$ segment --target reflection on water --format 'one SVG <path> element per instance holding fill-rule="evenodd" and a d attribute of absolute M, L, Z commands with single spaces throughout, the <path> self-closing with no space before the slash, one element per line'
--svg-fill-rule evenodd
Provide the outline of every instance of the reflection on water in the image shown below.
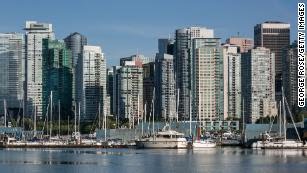
<path fill-rule="evenodd" d="M 0 150 L 0 172 L 43 172 L 47 170 L 47 172 L 84 172 L 91 171 L 91 173 L 98 172 L 134 172 L 132 173 L 141 172 L 151 173 L 162 172 L 175 172 L 179 173 L 194 172 L 227 172 L 234 173 L 247 171 L 252 173 L 267 172 L 306 172 L 307 168 L 307 151 L 301 150 L 258 150 L 235 148 L 209 148 L 207 149 L 187 150 L 183 149 L 177 150 L 145 150 L 123 149 L 4 149 Z"/>

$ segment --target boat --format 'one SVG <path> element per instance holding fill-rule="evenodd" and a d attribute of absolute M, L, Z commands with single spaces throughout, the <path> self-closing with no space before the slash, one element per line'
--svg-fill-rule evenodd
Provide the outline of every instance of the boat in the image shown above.
<path fill-rule="evenodd" d="M 212 148 L 216 147 L 216 142 L 209 138 L 201 138 L 201 129 L 202 128 L 198 127 L 196 129 L 196 136 L 197 136 L 196 140 L 192 140 L 192 145 L 193 149 L 206 148 Z"/>
<path fill-rule="evenodd" d="M 188 142 L 186 138 L 184 138 L 184 134 L 176 131 L 175 130 L 171 130 L 169 125 L 167 123 L 162 130 L 163 131 L 157 132 L 157 133 L 147 137 L 145 137 L 135 141 L 136 147 L 139 148 L 164 149 L 172 149 L 187 148 L 188 144 Z"/>
<path fill-rule="evenodd" d="M 288 105 L 287 101 L 284 96 L 283 89 L 282 90 L 282 104 L 280 103 L 280 109 L 279 113 L 280 123 L 280 131 L 279 136 L 274 138 L 269 135 L 270 134 L 266 132 L 262 134 L 262 140 L 254 142 L 252 145 L 252 148 L 257 149 L 307 149 L 307 145 L 303 143 L 298 132 L 291 112 Z M 286 123 L 287 119 L 286 118 L 286 105 L 288 111 L 294 127 L 297 134 L 298 140 L 291 140 L 287 139 L 287 135 L 286 130 L 287 130 Z M 284 132 L 282 137 L 281 133 L 281 127 L 282 113 L 283 115 L 283 128 Z M 281 105 L 284 105 L 283 106 L 283 110 L 281 110 Z"/>

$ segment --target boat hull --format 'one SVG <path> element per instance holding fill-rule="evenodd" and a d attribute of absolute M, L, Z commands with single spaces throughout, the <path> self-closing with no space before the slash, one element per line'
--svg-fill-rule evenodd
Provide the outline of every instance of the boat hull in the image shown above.
<path fill-rule="evenodd" d="M 152 149 L 172 149 L 183 148 L 187 148 L 187 142 L 185 141 L 136 141 L 136 146 L 137 148 Z"/>

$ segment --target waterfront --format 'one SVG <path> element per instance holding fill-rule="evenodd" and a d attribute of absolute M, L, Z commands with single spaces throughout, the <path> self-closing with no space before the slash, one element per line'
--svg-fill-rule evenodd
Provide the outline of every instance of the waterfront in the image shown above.
<path fill-rule="evenodd" d="M 225 147 L 227 148 L 220 148 L 197 150 L 146 150 L 124 149 L 4 149 L 0 150 L 0 172 L 84 172 L 91 171 L 91 173 L 97 172 L 110 173 L 118 173 L 122 172 L 129 173 L 146 172 L 146 173 L 169 172 L 183 173 L 192 172 L 227 172 L 231 173 L 248 171 L 250 173 L 277 172 L 281 173 L 288 172 L 306 172 L 307 168 L 307 150 L 258 150 L 235 148 Z"/>

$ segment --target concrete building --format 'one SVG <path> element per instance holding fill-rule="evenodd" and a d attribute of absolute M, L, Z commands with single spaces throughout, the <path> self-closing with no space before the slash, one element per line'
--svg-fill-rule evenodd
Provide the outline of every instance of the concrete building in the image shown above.
<path fill-rule="evenodd" d="M 118 70 L 119 74 L 119 94 L 119 118 L 123 119 L 128 117 L 129 121 L 129 127 L 133 127 L 136 122 L 138 122 L 138 120 L 142 118 L 143 108 L 143 68 L 138 66 L 135 61 L 125 61 L 123 66 Z"/>
<path fill-rule="evenodd" d="M 193 116 L 202 122 L 208 120 L 213 121 L 220 120 L 224 120 L 224 115 L 223 108 L 224 110 L 223 79 L 223 62 L 222 49 L 220 45 L 220 38 L 194 38 L 192 44 L 192 64 L 191 93 L 192 109 L 191 111 Z"/>
<path fill-rule="evenodd" d="M 77 72 L 76 69 L 78 61 L 78 58 L 83 55 L 82 54 L 83 46 L 86 45 L 87 45 L 87 38 L 83 35 L 77 32 L 73 32 L 75 33 L 72 33 L 64 39 L 64 41 L 66 45 L 66 47 L 72 51 L 72 56 L 73 70 L 72 68 L 73 74 L 73 78 L 72 82 L 73 82 L 72 86 L 72 90 L 73 96 L 72 94 L 73 105 L 72 110 L 76 110 L 74 108 L 76 107 L 75 103 L 81 100 L 81 98 L 78 98 L 76 90 L 78 83 L 80 83 L 80 79 L 77 78 L 79 77 L 75 75 L 80 73 L 81 72 Z"/>
<path fill-rule="evenodd" d="M 23 107 L 23 95 L 24 67 L 23 58 L 24 60 L 24 39 L 23 34 L 17 33 L 0 33 L 0 115 L 4 115 L 4 105 L 1 101 L 6 100 L 7 110 L 13 110 L 15 115 L 18 114 L 18 109 Z"/>
<path fill-rule="evenodd" d="M 241 50 L 240 46 L 236 45 L 225 44 L 224 46 L 223 44 L 223 52 L 224 74 L 224 119 L 228 119 L 237 120 L 241 118 L 242 101 L 241 80 L 241 57 L 240 50 Z"/>
<path fill-rule="evenodd" d="M 240 53 L 248 52 L 248 50 L 252 49 L 254 45 L 253 44 L 253 40 L 249 38 L 240 37 L 238 36 L 235 36 L 231 37 L 227 39 L 226 40 L 226 44 L 236 45 L 239 46 L 240 50 Z"/>
<path fill-rule="evenodd" d="M 245 121 L 250 123 L 254 123 L 261 117 L 273 116 L 277 114 L 275 98 L 275 62 L 275 54 L 270 51 L 271 50 L 266 48 L 260 47 L 251 50 L 247 53 L 242 54 L 242 67 L 241 65 L 242 75 L 242 91 L 244 102 L 244 115 Z"/>
<path fill-rule="evenodd" d="M 150 63 L 143 64 L 143 99 L 144 107 L 146 103 L 146 115 L 150 116 L 149 115 L 149 114 L 153 107 L 152 107 L 153 105 L 151 104 L 153 100 L 155 88 L 157 87 L 155 84 L 155 62 L 148 62 Z M 156 112 L 156 109 L 155 112 L 156 118 L 161 117 L 161 115 Z M 157 95 L 155 95 L 155 100 L 157 97 Z"/>
<path fill-rule="evenodd" d="M 154 59 L 149 57 L 145 57 L 144 55 L 140 54 L 135 54 L 137 55 L 128 56 L 130 57 L 121 58 L 120 61 L 120 66 L 124 66 L 125 65 L 125 61 L 133 61 L 135 62 L 135 66 L 142 67 L 144 63 L 145 64 L 146 64 L 150 62 L 154 62 Z"/>
<path fill-rule="evenodd" d="M 72 118 L 72 89 L 73 63 L 71 50 L 67 49 L 63 41 L 55 40 L 43 39 L 43 58 L 42 62 L 43 62 L 42 70 L 43 74 L 42 73 L 43 81 L 42 85 L 43 93 L 42 99 L 43 111 L 43 115 L 45 116 L 47 112 L 48 106 L 51 104 L 50 101 L 51 90 L 53 93 L 53 113 L 57 113 L 55 114 L 58 115 L 58 110 L 60 110 L 61 115 L 61 119 L 68 119 L 68 117 Z M 50 111 L 50 105 L 49 108 Z"/>
<path fill-rule="evenodd" d="M 120 106 L 119 108 L 120 102 L 120 70 L 121 66 L 114 66 L 112 67 L 113 75 L 113 86 L 112 91 L 113 95 L 111 101 L 112 99 L 112 106 L 111 106 L 113 111 L 112 113 L 118 120 L 120 117 Z"/>
<path fill-rule="evenodd" d="M 189 106 L 190 104 L 190 91 L 192 87 L 191 84 L 191 75 L 192 71 L 191 64 L 191 48 L 193 39 L 198 38 L 214 38 L 214 32 L 212 29 L 208 29 L 203 27 L 188 27 L 190 28 L 177 29 L 175 33 L 175 40 L 174 61 L 174 65 L 176 77 L 176 88 L 179 89 L 179 102 L 178 113 L 180 119 L 188 119 L 190 112 Z"/>
<path fill-rule="evenodd" d="M 281 100 L 281 96 L 282 76 L 282 69 L 283 65 L 282 64 L 283 50 L 289 46 L 290 44 L 290 24 L 274 21 L 269 21 L 259 24 L 257 24 L 254 28 L 254 41 L 255 47 L 264 47 L 270 49 L 272 53 L 275 53 L 275 80 L 276 100 Z"/>
<path fill-rule="evenodd" d="M 99 104 L 100 104 L 103 111 L 102 113 L 107 111 L 104 105 L 106 97 L 106 62 L 104 56 L 100 47 L 98 46 L 93 46 L 85 45 L 83 48 L 83 56 L 80 57 L 77 64 L 77 71 L 82 73 L 78 75 L 82 78 L 80 84 L 77 89 L 77 93 L 81 98 L 81 104 L 79 101 L 81 108 L 81 119 L 84 121 L 91 121 L 97 119 Z"/>
<path fill-rule="evenodd" d="M 299 113 L 298 112 L 302 109 L 298 107 L 298 48 L 297 41 L 295 41 L 289 47 L 284 50 L 283 63 L 283 83 L 284 93 L 287 100 L 290 108 L 293 114 Z"/>
<path fill-rule="evenodd" d="M 155 106 L 156 114 L 164 118 L 168 119 L 172 119 L 176 118 L 176 101 L 175 81 L 174 70 L 173 55 L 168 54 L 161 52 L 163 53 L 157 53 L 156 55 L 155 66 L 156 73 L 155 71 L 155 90 L 156 102 Z"/>
<path fill-rule="evenodd" d="M 24 30 L 26 31 L 25 38 L 25 55 L 26 59 L 25 64 L 25 73 L 26 71 L 25 80 L 25 85 L 26 89 L 24 94 L 26 103 L 26 111 L 28 116 L 33 115 L 34 105 L 34 98 L 36 101 L 38 119 L 42 117 L 42 81 L 43 83 L 42 74 L 42 40 L 46 38 L 54 40 L 55 36 L 52 28 L 52 24 L 46 23 L 41 23 L 34 21 L 26 21 L 26 25 Z"/>

